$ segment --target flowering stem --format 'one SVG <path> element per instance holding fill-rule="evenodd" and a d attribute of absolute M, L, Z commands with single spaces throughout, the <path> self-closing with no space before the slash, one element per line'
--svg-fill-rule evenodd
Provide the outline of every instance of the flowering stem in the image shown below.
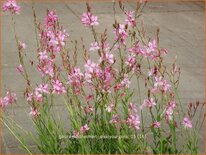
<path fill-rule="evenodd" d="M 37 46 L 39 49 L 39 44 L 37 32 L 37 21 L 36 14 L 34 6 L 34 2 L 32 2 L 32 8 L 33 14 L 34 24 L 35 30 L 36 40 Z"/>
<path fill-rule="evenodd" d="M 95 40 L 98 44 L 98 41 L 95 30 L 93 26 L 91 26 L 91 29 Z"/>
<path fill-rule="evenodd" d="M 91 26 L 92 33 L 95 41 L 96 42 L 99 44 L 97 37 L 96 32 L 93 26 Z M 100 49 L 99 48 L 98 53 L 100 57 L 101 55 Z"/>
<path fill-rule="evenodd" d="M 26 68 L 24 63 L 23 58 L 21 54 L 21 51 L 19 47 L 19 42 L 16 31 L 15 26 L 15 21 L 13 17 L 13 15 L 11 16 L 13 29 L 16 42 L 18 50 L 18 52 L 19 60 L 22 66 L 25 73 L 25 77 L 27 82 L 27 85 L 30 86 L 30 82 L 29 77 L 27 73 Z"/>

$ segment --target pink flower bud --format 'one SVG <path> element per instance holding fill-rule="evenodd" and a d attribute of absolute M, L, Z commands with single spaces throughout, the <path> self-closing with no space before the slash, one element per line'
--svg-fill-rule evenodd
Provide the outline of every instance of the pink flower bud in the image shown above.
<path fill-rule="evenodd" d="M 23 70 L 23 66 L 21 64 L 15 69 L 20 73 L 21 73 L 25 70 Z"/>

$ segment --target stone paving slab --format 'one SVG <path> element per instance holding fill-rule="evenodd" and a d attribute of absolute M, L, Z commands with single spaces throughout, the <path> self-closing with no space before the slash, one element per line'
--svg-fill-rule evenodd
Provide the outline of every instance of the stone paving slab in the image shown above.
<path fill-rule="evenodd" d="M 149 37 L 155 37 L 155 33 L 158 26 L 160 29 L 160 44 L 164 47 L 169 49 L 169 54 L 166 63 L 171 64 L 175 56 L 178 55 L 178 63 L 182 70 L 180 89 L 180 96 L 184 104 L 187 104 L 190 100 L 195 101 L 197 100 L 204 101 L 204 49 L 204 2 L 183 2 L 169 3 L 151 2 L 144 9 L 141 19 L 143 19 Z M 3 92 L 5 92 L 5 85 L 18 92 L 17 94 L 21 103 L 20 105 L 14 105 L 14 107 L 9 109 L 10 112 L 14 111 L 17 120 L 27 129 L 33 130 L 30 120 L 30 118 L 25 119 L 25 114 L 29 112 L 29 107 L 25 103 L 22 93 L 22 89 L 25 84 L 22 78 L 16 73 L 15 68 L 19 63 L 16 55 L 15 42 L 13 35 L 11 24 L 11 19 L 3 12 L 2 27 L 2 80 Z M 39 3 L 35 4 L 37 16 L 40 21 L 43 21 L 45 14 L 47 8 L 56 10 L 60 18 L 60 22 L 69 33 L 71 37 L 79 41 L 80 41 L 81 37 L 86 37 L 85 42 L 86 47 L 88 47 L 93 38 L 89 30 L 80 23 L 80 16 L 86 9 L 85 3 L 77 3 Z M 27 58 L 32 59 L 35 55 L 35 37 L 31 7 L 31 3 L 21 3 L 22 11 L 21 15 L 16 17 L 16 24 L 19 36 L 21 36 L 21 40 L 25 41 L 27 45 Z M 113 14 L 112 3 L 106 2 L 93 2 L 91 5 L 94 13 L 98 15 L 101 26 L 97 27 L 97 32 L 101 34 L 106 26 L 109 32 L 111 32 L 111 36 L 109 36 L 109 41 L 113 38 L 111 21 L 113 21 Z M 6 153 L 26 153 L 18 148 L 18 143 L 8 131 L 4 127 L 4 142 L 3 151 Z M 116 9 L 116 16 L 119 21 L 124 22 L 124 16 L 119 9 Z M 31 68 L 30 76 L 37 82 L 39 81 L 38 76 Z M 57 99 L 58 106 L 54 107 L 60 111 L 65 107 L 60 103 L 60 99 Z M 134 3 L 126 3 L 126 9 L 131 10 L 135 7 Z M 204 139 L 200 138 L 200 143 L 201 151 L 204 152 Z M 200 137 L 205 137 L 204 136 L 204 126 L 200 133 Z M 79 65 L 83 65 L 83 61 L 81 58 L 78 62 Z M 66 116 L 62 116 L 65 120 L 66 120 Z M 80 53 L 78 57 L 82 57 Z M 93 55 L 94 59 L 97 55 Z M 25 64 L 29 65 L 29 61 Z"/>

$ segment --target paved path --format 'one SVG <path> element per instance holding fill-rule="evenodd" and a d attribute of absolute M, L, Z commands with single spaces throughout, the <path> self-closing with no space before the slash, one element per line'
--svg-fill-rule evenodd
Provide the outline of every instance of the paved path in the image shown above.
<path fill-rule="evenodd" d="M 142 18 L 144 18 L 146 29 L 150 36 L 154 36 L 157 27 L 160 27 L 160 37 L 161 45 L 169 50 L 169 56 L 168 63 L 172 63 L 172 59 L 176 54 L 178 57 L 178 63 L 182 70 L 180 89 L 182 101 L 186 104 L 190 101 L 195 101 L 197 100 L 204 101 L 204 20 L 204 3 L 200 2 L 165 3 L 159 3 L 149 3 L 143 12 Z M 32 129 L 29 116 L 25 118 L 29 110 L 22 96 L 22 91 L 25 84 L 21 77 L 16 73 L 15 69 L 18 64 L 18 60 L 15 48 L 14 38 L 12 34 L 11 20 L 8 15 L 3 13 L 2 30 L 2 77 L 3 95 L 5 91 L 5 86 L 16 91 L 19 99 L 19 105 L 9 109 L 10 111 L 14 115 L 16 120 L 20 122 L 27 129 L 33 130 Z M 71 37 L 79 40 L 82 36 L 87 38 L 86 42 L 87 46 L 92 38 L 92 36 L 89 31 L 85 27 L 80 24 L 79 17 L 84 10 L 85 12 L 85 3 L 43 3 L 41 4 L 35 4 L 38 18 L 42 20 L 45 15 L 45 11 L 48 7 L 50 9 L 55 9 L 60 17 L 60 21 L 70 34 Z M 35 41 L 33 27 L 33 21 L 31 9 L 31 3 L 21 3 L 22 9 L 21 15 L 16 17 L 18 34 L 27 45 L 27 55 L 31 60 L 34 56 Z M 107 27 L 110 32 L 112 30 L 111 21 L 113 19 L 112 12 L 112 4 L 110 3 L 97 2 L 92 4 L 94 13 L 98 15 L 101 25 L 98 29 L 98 31 L 102 31 L 104 27 Z M 18 143 L 8 131 L 5 128 L 3 132 L 4 136 L 3 139 L 4 143 L 3 150 L 7 153 L 23 153 L 18 147 Z M 202 128 L 200 136 L 200 145 L 203 152 L 204 144 L 203 138 L 204 136 L 204 131 Z M 120 21 L 124 21 L 124 15 L 117 9 L 117 17 Z M 30 72 L 32 79 L 39 82 L 38 75 L 34 72 Z M 136 6 L 132 3 L 127 3 L 126 6 L 129 10 L 133 10 Z M 55 107 L 63 112 L 64 108 L 60 105 Z M 78 64 L 82 64 L 81 60 Z"/>

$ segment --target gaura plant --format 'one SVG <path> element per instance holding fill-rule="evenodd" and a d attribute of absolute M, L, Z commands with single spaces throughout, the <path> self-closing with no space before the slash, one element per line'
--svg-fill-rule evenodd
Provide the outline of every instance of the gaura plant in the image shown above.
<path fill-rule="evenodd" d="M 6 113 L 6 108 L 15 102 L 17 105 L 17 95 L 8 89 L 6 95 L 0 99 L 0 104 L 3 109 L 2 122 L 20 143 L 23 149 L 30 153 L 34 153 L 25 139 L 24 135 L 30 136 L 32 141 L 37 145 L 39 152 L 47 154 L 68 154 L 72 153 L 91 154 L 97 154 L 101 153 L 110 154 L 132 154 L 136 153 L 143 154 L 151 153 L 158 154 L 199 153 L 198 140 L 198 135 L 204 120 L 194 121 L 194 117 L 199 108 L 203 109 L 203 103 L 198 102 L 187 105 L 182 104 L 177 92 L 180 76 L 180 69 L 176 63 L 176 57 L 171 66 L 165 64 L 165 58 L 169 52 L 167 49 L 161 47 L 159 40 L 159 28 L 157 31 L 157 37 L 153 39 L 146 37 L 144 26 L 139 19 L 142 10 L 147 2 L 137 2 L 137 6 L 135 11 L 127 11 L 120 0 L 118 5 L 125 16 L 125 21 L 121 23 L 116 19 L 115 12 L 116 2 L 113 3 L 114 15 L 113 32 L 108 32 L 106 28 L 102 33 L 97 33 L 96 27 L 101 23 L 96 15 L 93 14 L 90 6 L 86 3 L 86 12 L 81 15 L 81 23 L 86 26 L 93 36 L 90 47 L 85 46 L 83 38 L 81 43 L 74 41 L 60 24 L 58 16 L 56 12 L 52 10 L 47 10 L 45 19 L 43 23 L 37 21 L 34 5 L 32 5 L 37 44 L 36 51 L 37 55 L 36 59 L 36 63 L 32 62 L 31 64 L 41 77 L 41 83 L 36 84 L 31 81 L 25 62 L 27 59 L 25 55 L 26 51 L 26 44 L 22 42 L 16 32 L 15 21 L 15 16 L 20 13 L 21 9 L 15 0 L 7 0 L 3 5 L 3 11 L 8 12 L 10 14 L 17 47 L 17 54 L 19 58 L 19 65 L 16 70 L 25 79 L 26 87 L 23 95 L 31 109 L 29 113 L 33 121 L 36 134 L 30 132 L 25 130 Z M 54 111 L 55 98 L 60 98 L 66 109 L 68 116 L 66 121 L 57 118 L 59 111 Z M 81 55 L 84 59 L 84 66 L 77 66 L 77 61 L 78 53 L 84 53 Z M 98 59 L 92 60 L 90 55 L 94 53 L 98 53 Z M 108 41 L 108 35 L 112 33 L 113 37 L 113 42 Z M 67 124 L 70 129 L 64 129 L 63 124 Z M 60 64 L 57 60 L 58 56 L 61 60 Z M 82 47 L 81 51 L 78 47 Z"/>

